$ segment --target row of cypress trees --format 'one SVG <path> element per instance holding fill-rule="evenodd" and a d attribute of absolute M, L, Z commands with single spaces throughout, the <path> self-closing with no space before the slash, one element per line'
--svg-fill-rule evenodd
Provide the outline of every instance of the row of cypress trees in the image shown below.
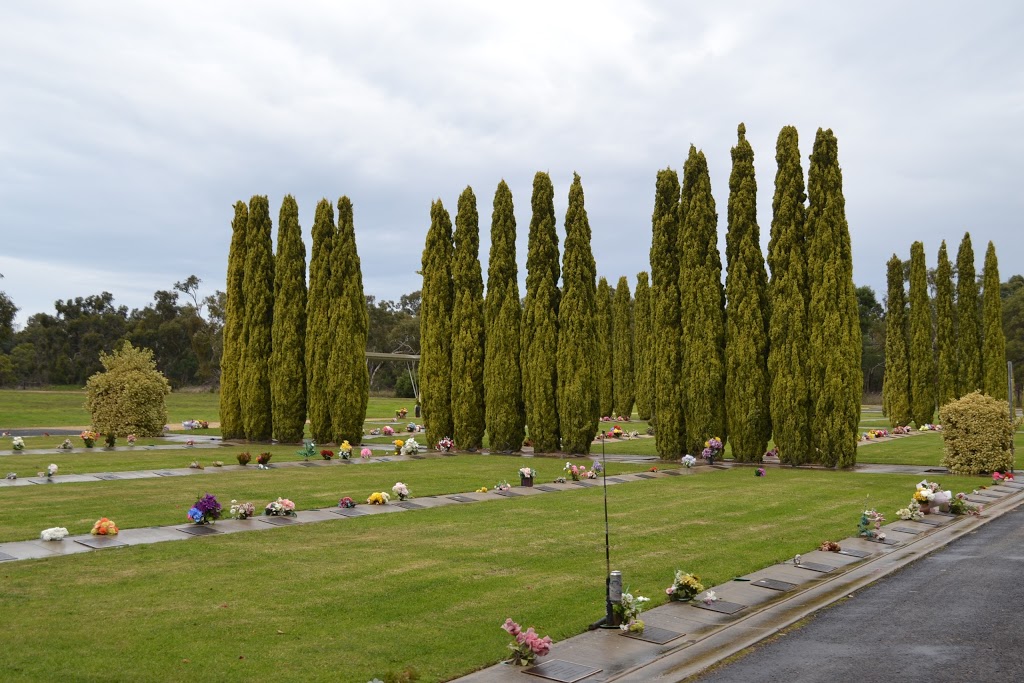
<path fill-rule="evenodd" d="M 931 422 L 938 407 L 978 389 L 996 398 L 1005 395 L 1007 378 L 998 263 L 994 244 L 989 241 L 984 263 L 983 288 L 979 293 L 971 236 L 967 232 L 961 242 L 957 256 L 957 283 L 954 291 L 952 264 L 949 260 L 945 240 L 941 243 L 935 275 L 934 309 L 928 291 L 928 274 L 923 243 L 915 241 L 911 247 L 909 281 L 909 305 L 904 283 L 904 263 L 895 253 L 887 264 L 886 362 L 883 389 L 883 411 L 893 426 L 920 425 Z"/>
<path fill-rule="evenodd" d="M 365 357 L 368 322 L 359 258 L 356 250 L 352 204 L 346 196 L 339 199 L 337 228 L 332 204 L 325 198 L 318 203 L 312 232 L 313 242 L 308 293 L 306 281 L 306 253 L 299 224 L 297 203 L 290 194 L 284 198 L 279 215 L 276 257 L 272 247 L 268 197 L 256 195 L 247 204 L 236 202 L 228 264 L 220 402 L 221 427 L 224 438 L 289 442 L 301 442 L 308 416 L 313 439 L 320 442 L 360 441 L 368 397 L 369 380 Z"/>

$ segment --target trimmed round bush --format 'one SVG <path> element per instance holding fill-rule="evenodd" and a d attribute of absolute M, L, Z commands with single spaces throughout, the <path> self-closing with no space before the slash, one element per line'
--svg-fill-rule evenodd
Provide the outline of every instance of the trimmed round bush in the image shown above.
<path fill-rule="evenodd" d="M 1011 446 L 1016 425 L 1009 420 L 1008 403 L 975 391 L 945 405 L 939 410 L 943 426 L 944 454 L 942 464 L 956 475 L 973 475 L 997 471 L 1002 472 L 1013 469 Z"/>
<path fill-rule="evenodd" d="M 111 354 L 101 353 L 99 358 L 104 370 L 89 377 L 86 387 L 87 392 L 86 409 L 91 413 L 92 427 L 104 434 L 122 437 L 132 434 L 140 436 L 160 436 L 167 419 L 165 398 L 171 389 L 163 374 L 157 370 L 151 349 L 133 347 L 130 343 L 126 342 Z"/>

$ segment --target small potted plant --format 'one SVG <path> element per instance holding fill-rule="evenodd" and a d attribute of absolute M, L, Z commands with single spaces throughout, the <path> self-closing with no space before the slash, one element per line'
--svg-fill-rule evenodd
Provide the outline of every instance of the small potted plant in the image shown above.
<path fill-rule="evenodd" d="M 112 432 L 108 432 L 105 436 L 105 444 L 107 448 L 114 448 L 116 443 L 116 435 Z"/>
<path fill-rule="evenodd" d="M 246 466 L 251 460 L 251 455 L 247 452 L 242 452 L 235 456 L 240 466 Z"/>
<path fill-rule="evenodd" d="M 526 487 L 533 487 L 534 483 L 534 479 L 536 476 L 536 471 L 530 467 L 524 467 L 519 469 L 520 485 Z"/>
<path fill-rule="evenodd" d="M 267 466 L 273 455 L 269 452 L 261 452 L 257 457 L 257 461 L 258 465 Z"/>
<path fill-rule="evenodd" d="M 310 457 L 314 457 L 317 453 L 315 443 L 311 440 L 306 440 L 304 443 L 303 448 L 299 450 L 295 453 L 306 461 L 308 461 Z M 267 464 L 266 462 L 262 462 L 259 464 Z"/>

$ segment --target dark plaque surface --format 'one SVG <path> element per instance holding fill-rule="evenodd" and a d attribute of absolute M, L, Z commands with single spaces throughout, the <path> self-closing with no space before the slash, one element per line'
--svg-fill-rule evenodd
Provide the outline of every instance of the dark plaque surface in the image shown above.
<path fill-rule="evenodd" d="M 387 457 L 380 457 L 376 459 L 382 462 L 390 462 L 391 460 L 391 458 Z"/>
<path fill-rule="evenodd" d="M 456 495 L 454 496 L 448 496 L 448 498 L 457 502 L 461 502 L 466 503 L 476 502 L 475 499 L 460 495 Z"/>
<path fill-rule="evenodd" d="M 819 563 L 811 562 L 801 562 L 797 567 L 804 569 L 821 573 L 828 573 L 834 571 L 835 567 Z"/>
<path fill-rule="evenodd" d="M 106 480 L 117 480 L 121 478 L 111 473 L 104 473 L 100 474 L 94 475 L 97 479 Z"/>
<path fill-rule="evenodd" d="M 177 476 L 182 476 L 178 474 L 178 473 L 166 471 L 157 471 L 154 473 L 158 476 L 164 477 Z"/>
<path fill-rule="evenodd" d="M 636 477 L 646 479 L 650 479 L 655 478 L 650 474 L 643 473 L 639 473 L 635 475 Z"/>
<path fill-rule="evenodd" d="M 185 533 L 195 536 L 213 535 L 222 533 L 221 531 L 207 525 L 192 525 L 185 528 L 180 528 L 179 530 Z"/>
<path fill-rule="evenodd" d="M 698 608 L 725 614 L 730 615 L 748 607 L 745 605 L 719 600 L 713 602 L 708 604 L 700 600 L 695 600 L 692 604 Z"/>
<path fill-rule="evenodd" d="M 0 552 L 0 562 L 5 561 L 15 560 L 16 558 L 15 557 L 5 553 Z"/>
<path fill-rule="evenodd" d="M 686 634 L 662 628 L 647 626 L 642 633 L 634 633 L 627 631 L 622 632 L 622 636 L 657 644 L 665 644 Z"/>
<path fill-rule="evenodd" d="M 335 508 L 330 511 L 341 516 L 352 517 L 362 516 L 368 514 L 357 508 Z"/>
<path fill-rule="evenodd" d="M 601 669 L 589 666 L 577 664 L 563 660 L 551 660 L 523 670 L 524 673 L 563 683 L 574 683 L 601 671 Z"/>
<path fill-rule="evenodd" d="M 493 492 L 500 496 L 509 497 L 520 497 L 522 494 L 517 493 L 513 491 L 504 491 L 498 490 Z"/>
<path fill-rule="evenodd" d="M 571 483 L 577 486 L 584 487 L 592 487 L 596 485 L 588 481 L 575 481 Z"/>
<path fill-rule="evenodd" d="M 681 474 L 682 473 L 676 470 L 665 470 L 664 473 L 671 476 L 680 476 Z"/>
<path fill-rule="evenodd" d="M 276 526 L 284 526 L 298 523 L 294 517 L 276 516 L 265 516 L 259 519 L 264 522 Z"/>
<path fill-rule="evenodd" d="M 891 531 L 910 534 L 913 535 L 917 535 L 921 533 L 921 530 L 907 527 L 892 527 Z"/>
<path fill-rule="evenodd" d="M 319 464 L 315 462 L 305 461 L 297 464 L 301 465 L 299 466 L 309 467 L 313 467 L 318 465 Z"/>
<path fill-rule="evenodd" d="M 118 547 L 127 546 L 127 544 L 109 536 L 97 536 L 95 537 L 76 540 L 77 543 L 91 548 L 98 549 L 113 547 Z"/>
<path fill-rule="evenodd" d="M 772 579 L 762 579 L 752 583 L 751 585 L 778 591 L 786 591 L 791 590 L 796 587 L 796 584 Z"/>
<path fill-rule="evenodd" d="M 937 473 L 948 474 L 949 470 L 946 468 L 933 468 L 924 470 L 927 473 Z"/>
<path fill-rule="evenodd" d="M 1003 497 L 1003 495 L 999 494 L 992 493 L 985 491 L 980 491 L 971 495 L 976 495 L 978 496 L 991 498 L 995 499 Z"/>
<path fill-rule="evenodd" d="M 411 455 L 410 457 L 413 459 L 420 460 L 425 459 L 425 456 L 421 455 Z"/>
<path fill-rule="evenodd" d="M 934 519 L 930 518 L 930 515 L 918 520 L 914 520 L 918 523 L 933 526 L 941 526 L 946 523 L 942 520 Z"/>
<path fill-rule="evenodd" d="M 426 507 L 420 504 L 410 501 L 399 501 L 394 505 L 407 509 L 423 509 Z"/>
<path fill-rule="evenodd" d="M 866 551 L 854 549 L 844 548 L 836 553 L 839 554 L 857 558 L 865 558 L 871 556 L 873 553 Z"/>
<path fill-rule="evenodd" d="M 550 492 L 556 492 L 561 490 L 550 486 L 542 485 L 533 487 L 540 491 Z"/>
<path fill-rule="evenodd" d="M 623 480 L 618 478 L 612 477 L 605 479 L 609 483 L 622 483 L 625 481 Z"/>
<path fill-rule="evenodd" d="M 946 512 L 932 512 L 930 516 L 935 517 L 952 518 L 957 516 L 953 514 Z"/>
<path fill-rule="evenodd" d="M 886 538 L 881 540 L 875 539 L 869 539 L 865 538 L 866 541 L 876 543 L 887 545 L 898 545 L 900 542 L 893 539 Z"/>
<path fill-rule="evenodd" d="M 1024 483 L 1019 483 L 1015 481 L 1011 481 L 1007 482 L 1003 481 L 1000 485 L 1019 489 L 1024 487 Z"/>

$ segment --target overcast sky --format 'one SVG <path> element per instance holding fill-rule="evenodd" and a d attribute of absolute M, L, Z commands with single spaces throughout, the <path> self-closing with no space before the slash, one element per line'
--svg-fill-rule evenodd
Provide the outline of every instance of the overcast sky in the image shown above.
<path fill-rule="evenodd" d="M 1024 48 L 1024 2 L 899 2 L 505 2 L 32 2 L 0 4 L 0 286 L 20 308 L 19 322 L 63 299 L 110 291 L 116 303 L 139 308 L 192 273 L 202 278 L 201 295 L 224 287 L 233 202 L 268 194 L 275 223 L 284 194 L 297 197 L 307 250 L 315 205 L 320 198 L 352 197 L 366 294 L 391 299 L 420 288 L 418 270 L 433 198 L 441 198 L 454 216 L 458 194 L 470 184 L 478 196 L 485 270 L 494 189 L 503 177 L 514 191 L 522 281 L 533 175 L 543 169 L 555 182 L 559 237 L 573 171 L 582 175 L 598 273 L 612 281 L 648 269 L 655 176 L 661 167 L 681 168 L 691 142 L 707 154 L 719 217 L 719 248 L 724 257 L 730 154 L 741 121 L 754 148 L 762 245 L 768 244 L 775 165 L 775 140 L 782 125 L 798 127 L 805 171 L 817 127 L 832 128 L 838 137 L 856 280 L 885 295 L 885 263 L 893 251 L 908 259 L 911 241 L 924 240 L 930 268 L 944 238 L 953 257 L 965 229 L 972 234 L 980 270 L 987 240 L 996 241 L 1002 279 L 1023 271 L 1019 221 L 1024 212 Z"/>

